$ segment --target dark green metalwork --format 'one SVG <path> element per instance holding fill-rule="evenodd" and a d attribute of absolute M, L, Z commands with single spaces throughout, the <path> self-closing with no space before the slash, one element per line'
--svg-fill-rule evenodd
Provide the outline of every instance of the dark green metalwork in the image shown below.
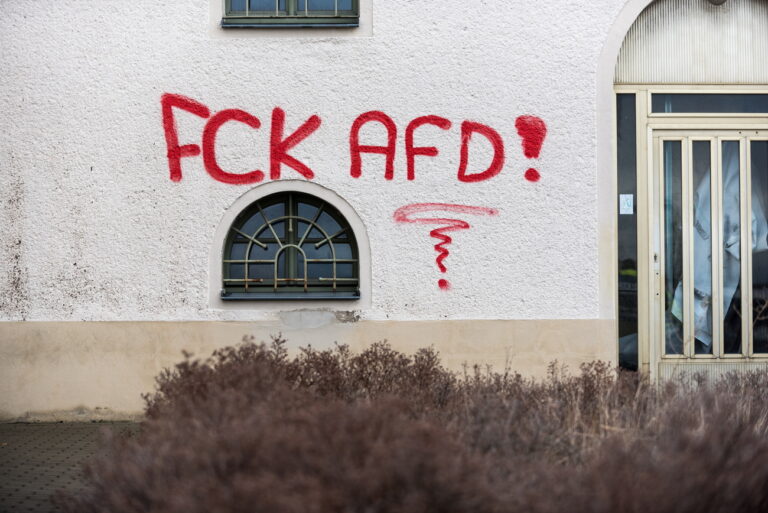
<path fill-rule="evenodd" d="M 331 205 L 309 194 L 289 192 L 270 195 L 252 204 L 237 217 L 230 229 L 224 246 L 222 298 L 229 300 L 252 299 L 347 299 L 359 297 L 359 254 L 353 230 L 344 217 Z"/>

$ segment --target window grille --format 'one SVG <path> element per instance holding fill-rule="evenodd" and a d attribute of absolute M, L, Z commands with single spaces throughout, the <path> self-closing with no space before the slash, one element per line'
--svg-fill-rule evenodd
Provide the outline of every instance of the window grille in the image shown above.
<path fill-rule="evenodd" d="M 222 20 L 222 27 L 282 27 L 286 28 L 305 27 L 359 27 L 359 0 L 224 0 L 224 16 Z"/>
<path fill-rule="evenodd" d="M 309 194 L 290 192 L 271 195 L 257 201 L 244 210 L 236 219 L 229 230 L 224 249 L 222 298 L 226 300 L 251 299 L 347 299 L 359 297 L 359 259 L 357 246 L 353 231 L 346 219 L 331 205 Z"/>

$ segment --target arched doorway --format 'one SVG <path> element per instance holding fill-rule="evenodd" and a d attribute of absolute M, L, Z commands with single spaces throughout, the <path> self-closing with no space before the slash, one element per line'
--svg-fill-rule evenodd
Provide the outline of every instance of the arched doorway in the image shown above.
<path fill-rule="evenodd" d="M 643 9 L 625 36 L 616 64 L 614 77 L 616 162 L 618 203 L 618 313 L 620 360 L 628 367 L 639 367 L 654 376 L 666 378 L 680 371 L 713 374 L 768 365 L 768 2 L 761 0 L 656 0 Z"/>

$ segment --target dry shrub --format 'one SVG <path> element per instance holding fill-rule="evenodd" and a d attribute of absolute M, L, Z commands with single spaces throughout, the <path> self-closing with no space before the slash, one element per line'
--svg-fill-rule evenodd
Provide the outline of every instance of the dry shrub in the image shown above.
<path fill-rule="evenodd" d="M 173 418 L 151 419 L 136 438 L 114 443 L 112 452 L 91 463 L 87 474 L 91 486 L 86 495 L 67 501 L 67 510 L 82 512 L 223 512 L 321 513 L 339 511 L 411 512 L 432 511 L 459 512 L 470 511 L 491 512 L 495 495 L 482 478 L 481 460 L 453 440 L 445 430 L 407 415 L 395 400 L 354 404 L 337 400 L 319 401 L 302 392 L 286 391 L 272 395 L 272 400 L 249 406 L 240 398 L 221 397 L 205 401 L 206 414 L 182 423 Z M 271 401 L 289 401 L 290 407 L 283 407 Z"/>
<path fill-rule="evenodd" d="M 766 400 L 761 398 L 759 409 L 739 403 L 741 396 L 728 391 L 688 390 L 693 395 L 680 395 L 659 407 L 659 417 L 648 426 L 644 436 L 617 434 L 606 437 L 594 453 L 583 465 L 550 468 L 539 476 L 539 485 L 547 489 L 547 493 L 521 493 L 509 502 L 534 506 L 527 510 L 543 513 L 561 512 L 567 504 L 569 511 L 601 513 L 618 512 L 698 513 L 703 512 L 768 512 L 768 431 L 766 427 Z M 755 390 L 744 401 L 749 404 L 756 396 Z"/>
<path fill-rule="evenodd" d="M 207 361 L 187 360 L 158 376 L 156 393 L 147 397 L 147 418 L 137 436 L 108 438 L 106 452 L 87 466 L 88 486 L 79 496 L 58 495 L 57 502 L 68 512 L 349 512 L 655 512 L 768 512 L 768 374 L 730 375 L 717 383 L 670 383 L 658 388 L 632 373 L 618 373 L 601 362 L 584 366 L 576 376 L 553 364 L 546 380 L 534 381 L 515 374 L 473 368 L 458 376 L 443 368 L 436 353 L 428 348 L 408 357 L 381 342 L 356 355 L 343 346 L 324 351 L 307 348 L 290 358 L 281 339 L 268 346 L 248 343 L 218 351 Z"/>
<path fill-rule="evenodd" d="M 346 346 L 338 346 L 330 350 L 319 351 L 310 347 L 301 349 L 296 358 L 289 358 L 283 339 L 275 338 L 270 345 L 257 344 L 251 339 L 236 347 L 228 347 L 215 351 L 209 359 L 200 362 L 187 353 L 184 361 L 171 370 L 165 369 L 157 379 L 157 393 L 145 397 L 147 417 L 151 419 L 171 415 L 185 418 L 197 415 L 202 402 L 213 396 L 234 393 L 244 396 L 243 400 L 250 404 L 257 404 L 269 400 L 272 393 L 283 390 L 283 384 L 293 389 L 305 390 L 321 397 L 344 400 L 350 402 L 361 399 L 371 399 L 385 395 L 400 397 L 420 409 L 442 408 L 456 390 L 457 378 L 441 366 L 437 353 L 430 349 L 422 349 L 411 357 L 395 351 L 387 343 L 376 343 L 361 353 L 353 355 Z"/>

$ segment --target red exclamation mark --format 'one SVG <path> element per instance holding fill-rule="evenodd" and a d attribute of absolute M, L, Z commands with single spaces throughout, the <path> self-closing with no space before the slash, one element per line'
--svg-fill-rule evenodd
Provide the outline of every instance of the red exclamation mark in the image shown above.
<path fill-rule="evenodd" d="M 521 138 L 525 157 L 531 159 L 535 159 L 539 157 L 543 143 L 547 133 L 546 123 L 538 117 L 525 115 L 517 118 L 515 124 L 518 133 Z M 533 182 L 537 182 L 541 177 L 540 173 L 534 168 L 529 168 L 525 173 L 526 180 Z"/>

